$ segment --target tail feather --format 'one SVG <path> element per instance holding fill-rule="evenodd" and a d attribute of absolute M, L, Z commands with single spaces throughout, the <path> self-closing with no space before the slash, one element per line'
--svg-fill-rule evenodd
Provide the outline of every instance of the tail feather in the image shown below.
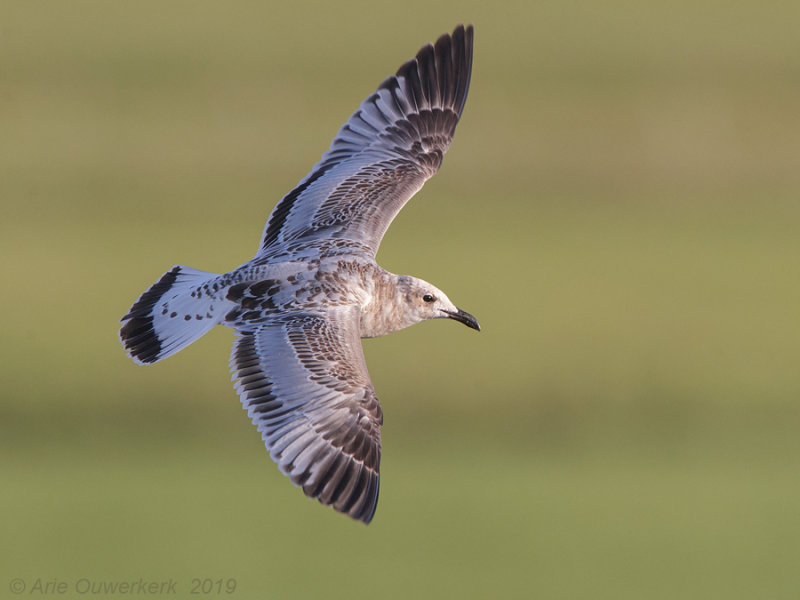
<path fill-rule="evenodd" d="M 154 363 L 179 351 L 198 339 L 219 323 L 226 311 L 219 306 L 220 300 L 212 297 L 204 285 L 219 275 L 181 266 L 176 266 L 166 273 L 139 298 L 121 320 L 122 324 L 119 335 L 123 345 L 133 360 L 141 364 Z"/>

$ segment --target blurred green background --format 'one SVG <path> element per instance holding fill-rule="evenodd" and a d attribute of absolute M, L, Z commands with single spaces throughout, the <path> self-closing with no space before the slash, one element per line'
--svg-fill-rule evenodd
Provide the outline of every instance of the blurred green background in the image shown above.
<path fill-rule="evenodd" d="M 800 555 L 800 277 L 800 5 L 794 1 L 422 2 L 345 2 L 4 2 L 0 5 L 1 385 L 0 597 L 14 578 L 64 580 L 176 580 L 178 596 L 189 596 L 192 578 L 236 578 L 239 598 L 439 598 L 797 598 Z M 394 222 L 378 257 L 385 268 L 426 278 L 481 320 L 482 334 L 446 321 L 426 324 L 365 344 L 367 362 L 386 415 L 381 497 L 375 521 L 366 528 L 304 498 L 274 467 L 229 384 L 230 331 L 220 328 L 179 355 L 150 368 L 134 366 L 117 343 L 118 320 L 139 294 L 174 263 L 224 273 L 252 256 L 269 209 L 305 174 L 358 103 L 423 44 L 461 21 L 476 24 L 476 49 L 471 92 L 461 125 L 441 171 Z"/>

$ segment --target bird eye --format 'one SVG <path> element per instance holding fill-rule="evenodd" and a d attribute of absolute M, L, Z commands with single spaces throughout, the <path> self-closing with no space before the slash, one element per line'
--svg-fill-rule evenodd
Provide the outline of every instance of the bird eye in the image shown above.
<path fill-rule="evenodd" d="M 434 302 L 435 298 L 432 294 L 426 293 L 423 297 L 423 301 L 427 303 L 429 303 Z"/>

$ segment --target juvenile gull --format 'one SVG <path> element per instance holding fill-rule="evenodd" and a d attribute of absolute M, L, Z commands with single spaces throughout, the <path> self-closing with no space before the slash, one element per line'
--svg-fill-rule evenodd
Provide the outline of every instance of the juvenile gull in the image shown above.
<path fill-rule="evenodd" d="M 268 219 L 256 257 L 230 272 L 222 275 L 176 265 L 140 297 L 121 321 L 120 339 L 134 362 L 152 364 L 181 350 L 219 324 L 234 328 L 236 337 L 230 361 L 237 393 L 280 470 L 309 496 L 367 524 L 373 519 L 378 497 L 382 412 L 365 364 L 360 338 L 378 337 L 433 318 L 451 318 L 479 331 L 477 319 L 456 307 L 440 289 L 418 278 L 389 273 L 374 260 L 382 237 L 398 212 L 439 168 L 465 104 L 470 78 L 473 48 L 473 27 L 460 26 L 422 49 L 379 86 L 341 128 L 327 152 L 302 181 L 276 205 Z"/>

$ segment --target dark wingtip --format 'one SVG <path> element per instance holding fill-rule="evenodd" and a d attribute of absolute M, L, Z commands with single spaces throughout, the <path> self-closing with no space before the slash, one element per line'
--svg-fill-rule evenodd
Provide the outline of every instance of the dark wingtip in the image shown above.
<path fill-rule="evenodd" d="M 398 69 L 396 76 L 405 78 L 410 86 L 413 98 L 418 108 L 426 104 L 435 105 L 440 104 L 453 109 L 457 116 L 461 115 L 465 104 L 470 82 L 472 66 L 474 29 L 472 25 L 462 25 L 457 26 L 452 33 L 441 35 L 434 44 L 425 44 L 418 52 L 415 58 L 406 62 Z M 386 87 L 388 83 L 384 82 L 381 87 Z"/>

